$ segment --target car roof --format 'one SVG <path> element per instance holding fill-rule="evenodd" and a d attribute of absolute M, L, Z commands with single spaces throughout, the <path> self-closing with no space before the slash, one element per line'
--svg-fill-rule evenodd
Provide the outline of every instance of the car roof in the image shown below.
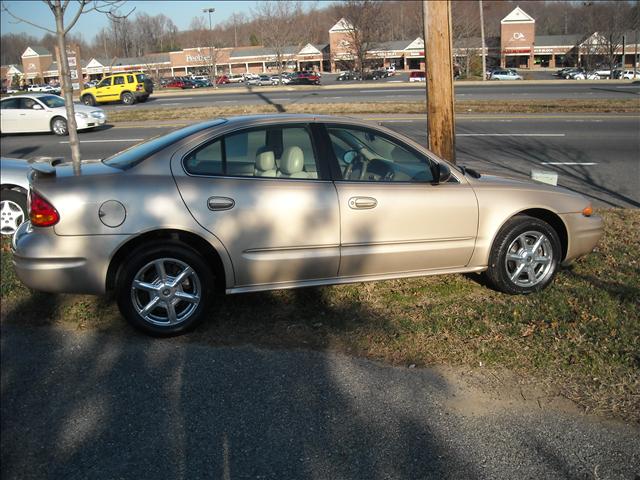
<path fill-rule="evenodd" d="M 17 95 L 13 95 L 9 97 L 7 97 L 1 100 L 4 100 L 12 98 L 34 98 L 49 97 L 53 95 L 51 93 L 41 92 L 35 92 L 33 93 L 21 94 Z"/>

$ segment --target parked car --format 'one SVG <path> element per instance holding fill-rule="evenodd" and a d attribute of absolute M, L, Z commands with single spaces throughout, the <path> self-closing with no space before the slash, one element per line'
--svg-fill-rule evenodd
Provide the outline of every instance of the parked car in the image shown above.
<path fill-rule="evenodd" d="M 340 81 L 359 80 L 360 78 L 357 72 L 347 71 L 345 71 L 340 73 L 336 79 L 338 81 Z"/>
<path fill-rule="evenodd" d="M 36 84 L 28 86 L 27 91 L 35 93 L 45 93 L 56 94 L 56 95 L 61 93 L 60 87 L 55 87 L 51 85 L 45 84 Z"/>
<path fill-rule="evenodd" d="M 228 76 L 229 83 L 241 83 L 245 80 L 244 79 L 243 75 L 239 74 L 232 74 Z"/>
<path fill-rule="evenodd" d="M 624 79 L 640 79 L 640 70 L 625 70 L 621 73 L 620 77 Z"/>
<path fill-rule="evenodd" d="M 320 74 L 310 71 L 301 71 L 299 72 L 295 72 L 291 78 L 290 85 L 319 85 L 321 80 Z"/>
<path fill-rule="evenodd" d="M 426 82 L 426 78 L 425 73 L 424 71 L 411 71 L 409 77 L 409 82 Z"/>
<path fill-rule="evenodd" d="M 153 82 L 143 72 L 128 72 L 125 73 L 106 76 L 94 87 L 87 88 L 81 91 L 80 96 L 83 104 L 92 106 L 98 103 L 103 103 L 115 101 L 120 101 L 126 105 L 131 105 L 137 102 L 145 102 L 153 92 Z"/>
<path fill-rule="evenodd" d="M 52 132 L 58 135 L 68 135 L 67 116 L 64 99 L 59 96 L 50 94 L 30 94 L 26 95 L 17 95 L 0 100 L 1 113 L 0 118 L 0 131 L 3 133 Z M 84 130 L 91 129 L 106 123 L 106 113 L 101 108 L 75 104 L 75 118 L 78 130 Z"/>
<path fill-rule="evenodd" d="M 394 76 L 396 72 L 396 67 L 393 65 L 386 67 L 385 69 L 387 73 L 387 76 Z"/>
<path fill-rule="evenodd" d="M 254 73 L 245 73 L 244 75 L 243 73 L 244 82 L 247 82 L 252 79 L 256 79 L 259 78 L 259 75 Z"/>
<path fill-rule="evenodd" d="M 594 71 L 590 71 L 592 72 L 578 72 L 572 75 L 571 78 L 575 80 L 600 80 L 601 77 Z"/>
<path fill-rule="evenodd" d="M 514 70 L 508 69 L 498 69 L 491 72 L 490 80 L 521 80 L 524 78 Z"/>
<path fill-rule="evenodd" d="M 197 80 L 193 79 L 189 81 L 196 87 L 194 88 L 203 88 L 207 87 L 212 86 L 212 84 L 208 79 L 206 80 Z"/>
<path fill-rule="evenodd" d="M 385 78 L 387 75 L 386 71 L 382 70 L 373 70 L 371 71 L 367 71 L 363 72 L 362 80 L 377 80 L 383 78 Z"/>
<path fill-rule="evenodd" d="M 223 74 L 216 77 L 216 81 L 215 79 L 217 85 L 227 84 L 230 83 L 228 76 Z"/>
<path fill-rule="evenodd" d="M 263 75 L 259 75 L 257 78 L 253 78 L 247 81 L 247 84 L 253 86 L 264 86 L 273 85 L 272 81 L 271 76 L 264 74 Z"/>
<path fill-rule="evenodd" d="M 600 77 L 609 79 L 611 78 L 615 78 L 614 74 L 616 70 L 622 70 L 622 63 L 618 63 L 613 65 L 613 69 L 610 65 L 601 65 L 596 68 L 596 72 Z"/>
<path fill-rule="evenodd" d="M 271 84 L 274 85 L 285 85 L 290 83 L 291 77 L 286 73 L 281 74 L 283 75 L 275 75 L 271 76 Z"/>
<path fill-rule="evenodd" d="M 104 160 L 86 163 L 78 176 L 70 164 L 34 164 L 30 187 L 30 221 L 17 228 L 12 244 L 15 273 L 29 287 L 39 291 L 96 294 L 114 291 L 121 313 L 133 326 L 155 335 L 173 335 L 193 327 L 206 316 L 215 290 L 236 293 L 450 273 L 485 272 L 489 286 L 513 295 L 537 292 L 550 284 L 559 266 L 593 250 L 603 232 L 603 220 L 592 212 L 590 202 L 574 192 L 544 184 L 483 175 L 445 162 L 414 141 L 379 125 L 342 117 L 279 114 L 219 119 L 192 125 L 137 145 Z"/>
<path fill-rule="evenodd" d="M 0 158 L 1 183 L 0 184 L 0 233 L 5 236 L 11 236 L 24 221 L 28 220 L 28 214 L 27 201 L 29 186 L 27 175 L 30 170 L 29 160 L 19 159 Z"/>

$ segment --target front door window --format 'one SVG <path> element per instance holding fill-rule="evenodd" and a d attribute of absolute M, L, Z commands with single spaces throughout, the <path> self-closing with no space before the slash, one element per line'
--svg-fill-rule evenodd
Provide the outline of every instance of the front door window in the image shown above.
<path fill-rule="evenodd" d="M 434 177 L 432 170 L 433 164 L 424 156 L 378 132 L 371 129 L 335 126 L 328 126 L 328 132 L 334 154 L 339 164 L 342 175 L 342 180 L 351 181 L 380 182 L 432 182 Z"/>

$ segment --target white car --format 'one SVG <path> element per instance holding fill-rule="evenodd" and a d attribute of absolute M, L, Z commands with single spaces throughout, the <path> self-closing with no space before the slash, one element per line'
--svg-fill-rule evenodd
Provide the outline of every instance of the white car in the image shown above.
<path fill-rule="evenodd" d="M 640 70 L 629 70 L 624 70 L 621 75 L 620 78 L 629 80 L 632 79 L 640 79 Z M 634 75 L 635 72 L 635 77 Z"/>
<path fill-rule="evenodd" d="M 386 67 L 385 69 L 389 77 L 390 76 L 394 76 L 396 72 L 396 68 L 393 64 L 392 66 Z"/>
<path fill-rule="evenodd" d="M 52 132 L 58 135 L 64 135 L 68 134 L 67 117 L 64 99 L 58 96 L 49 94 L 30 94 L 26 95 L 18 95 L 3 99 L 0 103 L 0 132 L 5 133 Z M 91 129 L 106 123 L 106 114 L 101 108 L 75 104 L 76 121 L 78 130 Z"/>
<path fill-rule="evenodd" d="M 244 76 L 241 74 L 230 74 L 232 75 L 228 75 L 229 84 L 230 83 L 240 83 L 244 81 Z"/>
<path fill-rule="evenodd" d="M 600 80 L 600 75 L 596 72 L 578 72 L 571 76 L 572 79 L 577 80 Z"/>
<path fill-rule="evenodd" d="M 28 87 L 28 91 L 31 92 L 43 93 L 47 93 L 56 94 L 61 92 L 60 88 L 56 88 L 50 85 L 39 85 L 35 84 L 37 85 L 31 85 Z"/>

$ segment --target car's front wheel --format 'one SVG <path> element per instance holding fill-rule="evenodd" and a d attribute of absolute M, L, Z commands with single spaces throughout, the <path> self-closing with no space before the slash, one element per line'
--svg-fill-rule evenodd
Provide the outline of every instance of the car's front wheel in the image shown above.
<path fill-rule="evenodd" d="M 14 190 L 4 189 L 0 192 L 0 231 L 2 235 L 13 235 L 18 228 L 28 217 L 27 202 L 27 198 L 25 194 Z"/>
<path fill-rule="evenodd" d="M 51 123 L 51 129 L 56 135 L 63 136 L 67 135 L 68 131 L 68 127 L 66 119 L 59 117 L 55 117 Z"/>
<path fill-rule="evenodd" d="M 552 281 L 562 254 L 560 240 L 555 230 L 547 223 L 539 219 L 524 215 L 518 215 L 509 220 L 501 229 L 496 237 L 490 254 L 489 265 L 486 276 L 490 284 L 499 291 L 511 294 L 526 294 L 542 290 Z"/>
<path fill-rule="evenodd" d="M 150 334 L 158 336 L 168 336 L 184 332 L 194 327 L 203 320 L 213 288 L 213 277 L 209 268 L 200 256 L 186 246 L 179 244 L 168 244 L 151 248 L 145 247 L 133 252 L 123 264 L 117 280 L 117 300 L 120 311 L 131 325 Z"/>

